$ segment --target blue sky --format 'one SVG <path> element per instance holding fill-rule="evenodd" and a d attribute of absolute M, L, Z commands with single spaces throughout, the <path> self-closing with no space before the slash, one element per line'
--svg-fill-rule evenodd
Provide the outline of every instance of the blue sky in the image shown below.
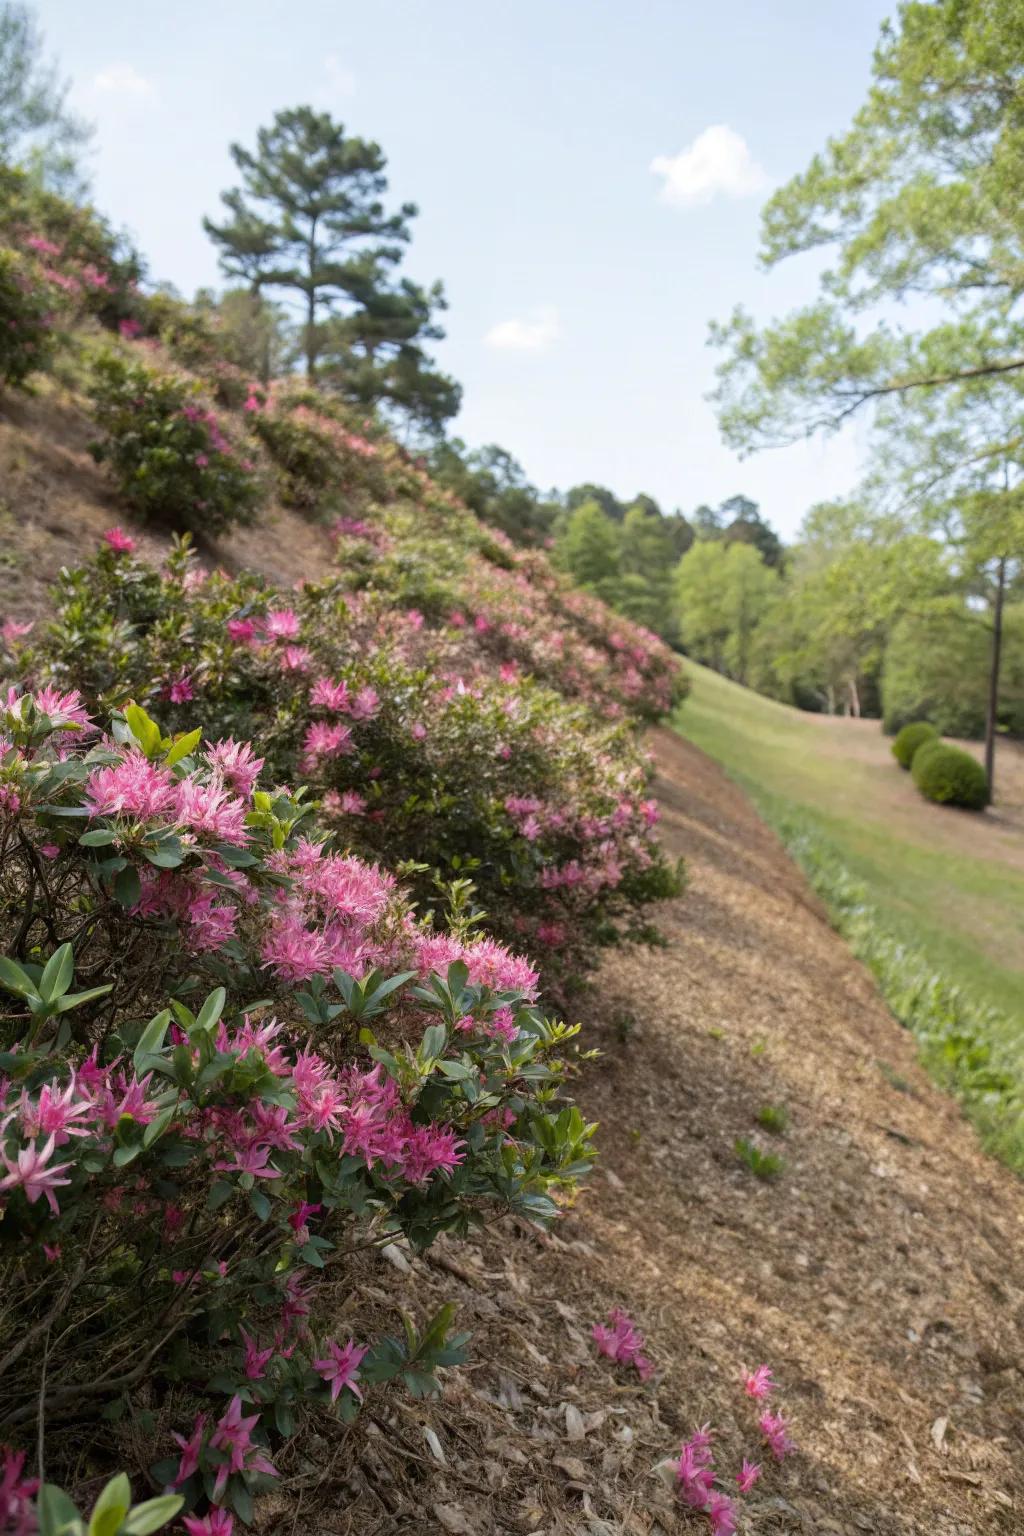
<path fill-rule="evenodd" d="M 713 380 L 714 356 L 706 346 L 707 323 L 741 302 L 765 318 L 807 298 L 816 268 L 804 258 L 766 276 L 756 269 L 758 210 L 768 189 L 801 168 L 830 133 L 841 131 L 866 92 L 872 48 L 892 0 L 519 0 L 512 6 L 489 0 L 181 0 L 169 7 L 144 0 L 38 0 L 48 45 L 75 83 L 74 103 L 98 125 L 93 167 L 96 201 L 115 221 L 132 229 L 157 276 L 186 292 L 218 281 L 215 256 L 199 225 L 234 179 L 227 146 L 249 141 L 276 109 L 310 101 L 382 144 L 389 158 L 392 194 L 421 206 L 406 269 L 417 280 L 444 279 L 450 304 L 439 361 L 464 384 L 464 407 L 453 429 L 473 444 L 495 440 L 515 453 L 542 487 L 595 479 L 628 496 L 641 489 L 684 510 L 743 491 L 788 535 L 812 502 L 850 490 L 857 475 L 858 433 L 739 461 L 720 442 L 712 409 L 703 398 Z"/>

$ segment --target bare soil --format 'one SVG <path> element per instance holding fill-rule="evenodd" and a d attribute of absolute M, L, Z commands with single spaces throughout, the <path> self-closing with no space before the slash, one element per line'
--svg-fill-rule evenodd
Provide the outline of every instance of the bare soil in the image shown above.
<path fill-rule="evenodd" d="M 587 1042 L 604 1051 L 578 1086 L 583 1108 L 602 1123 L 600 1172 L 550 1238 L 523 1228 L 411 1259 L 408 1275 L 377 1259 L 352 1301 L 408 1305 L 421 1317 L 446 1295 L 460 1301 L 460 1326 L 474 1329 L 473 1365 L 448 1375 L 443 1400 L 425 1405 L 390 1399 L 341 1445 L 294 1470 L 307 1489 L 297 1507 L 294 1486 L 266 1505 L 265 1529 L 347 1533 L 679 1533 L 708 1531 L 707 1518 L 679 1508 L 655 1467 L 696 1423 L 713 1422 L 722 1476 L 732 1477 L 743 1455 L 760 1459 L 755 1405 L 741 1393 L 741 1369 L 770 1363 L 799 1449 L 740 1502 L 742 1535 L 976 1536 L 1024 1530 L 1024 1186 L 980 1151 L 970 1127 L 917 1066 L 912 1040 L 897 1025 L 784 852 L 739 791 L 708 758 L 667 730 L 655 733 L 665 843 L 689 860 L 690 890 L 662 912 L 666 949 L 611 954 L 599 979 Z M 645 1333 L 659 1372 L 651 1385 L 596 1355 L 588 1329 L 618 1303 Z M 773 1183 L 759 1182 L 734 1156 L 740 1135 L 782 1154 L 785 1169 Z M 763 1104 L 785 1106 L 791 1126 L 771 1139 L 754 1122 Z M 356 1466 L 340 1484 L 331 1470 L 352 1459 Z"/>

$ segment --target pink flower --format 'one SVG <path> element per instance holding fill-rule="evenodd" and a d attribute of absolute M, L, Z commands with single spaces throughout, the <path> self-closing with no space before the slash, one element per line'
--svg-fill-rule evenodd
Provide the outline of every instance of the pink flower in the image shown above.
<path fill-rule="evenodd" d="M 354 720 L 367 720 L 373 717 L 379 710 L 380 702 L 377 692 L 371 687 L 361 688 L 349 705 L 349 712 Z"/>
<path fill-rule="evenodd" d="M 233 1516 L 223 1509 L 213 1508 L 204 1517 L 188 1516 L 181 1517 L 188 1536 L 233 1536 L 234 1526 Z"/>
<path fill-rule="evenodd" d="M 139 321 L 131 318 L 123 318 L 119 323 L 118 328 L 120 335 L 127 340 L 133 340 L 140 334 L 143 328 Z"/>
<path fill-rule="evenodd" d="M 164 686 L 164 696 L 174 703 L 185 703 L 195 698 L 190 677 L 186 669 L 182 668 L 176 679 Z"/>
<path fill-rule="evenodd" d="M 788 1454 L 797 1449 L 795 1442 L 788 1436 L 788 1424 L 782 1413 L 774 1414 L 766 1410 L 759 1419 L 759 1427 L 775 1459 L 781 1461 Z"/>
<path fill-rule="evenodd" d="M 298 616 L 292 609 L 269 611 L 265 622 L 266 634 L 273 639 L 297 639 L 300 632 L 300 622 Z"/>
<path fill-rule="evenodd" d="M 274 1344 L 262 1350 L 258 1348 L 255 1340 L 240 1326 L 239 1330 L 244 1346 L 244 1356 L 243 1369 L 247 1378 L 253 1380 L 259 1380 L 264 1378 L 267 1365 L 275 1353 Z"/>
<path fill-rule="evenodd" d="M 58 687 L 48 685 L 33 695 L 35 705 L 40 712 L 48 716 L 56 728 L 63 730 L 95 731 L 78 690 L 61 693 Z"/>
<path fill-rule="evenodd" d="M 512 1008 L 503 1005 L 491 1015 L 485 1026 L 485 1032 L 494 1039 L 500 1039 L 510 1043 L 518 1038 L 518 1030 Z"/>
<path fill-rule="evenodd" d="M 762 1364 L 744 1378 L 744 1390 L 747 1395 L 755 1399 L 762 1399 L 767 1397 L 775 1388 L 772 1371 L 769 1366 Z"/>
<path fill-rule="evenodd" d="M 410 734 L 414 740 L 421 741 L 425 739 L 428 733 L 426 728 L 421 722 L 415 722 L 410 729 Z"/>
<path fill-rule="evenodd" d="M 25 1459 L 25 1452 L 16 1452 L 6 1446 L 0 1446 L 0 1529 L 14 1536 L 31 1536 L 38 1528 L 32 1500 L 39 1488 L 39 1481 L 35 1478 L 22 1478 Z"/>
<path fill-rule="evenodd" d="M 348 1389 L 360 1400 L 363 1394 L 357 1384 L 359 1366 L 368 1348 L 356 1346 L 351 1338 L 343 1348 L 330 1338 L 324 1342 L 329 1355 L 325 1358 L 313 1361 L 313 1368 L 330 1386 L 331 1401 L 335 1402 L 343 1389 Z"/>
<path fill-rule="evenodd" d="M 633 1366 L 644 1381 L 650 1378 L 654 1368 L 653 1363 L 641 1354 L 644 1339 L 624 1310 L 614 1307 L 609 1315 L 609 1325 L 597 1324 L 593 1326 L 591 1333 L 600 1353 L 617 1362 Z"/>
<path fill-rule="evenodd" d="M 206 750 L 206 759 L 212 769 L 231 785 L 240 796 L 249 798 L 264 764 L 265 759 L 255 757 L 249 743 L 237 743 L 230 738 L 218 742 Z"/>
<path fill-rule="evenodd" d="M 694 1433 L 682 1446 L 676 1466 L 679 1496 L 690 1508 L 701 1509 L 706 1505 L 711 1495 L 714 1476 L 711 1449 L 711 1438 L 709 1426 L 705 1425 Z"/>
<path fill-rule="evenodd" d="M 297 646 L 287 646 L 282 653 L 279 665 L 282 672 L 307 672 L 310 668 L 312 661 L 312 655 L 308 648 Z"/>
<path fill-rule="evenodd" d="M 55 859 L 60 854 L 60 849 L 58 845 L 50 843 L 40 845 L 39 851 L 43 856 L 49 860 Z"/>
<path fill-rule="evenodd" d="M 141 820 L 166 814 L 175 802 L 177 785 L 170 771 L 151 763 L 138 748 L 130 748 L 119 763 L 93 770 L 86 781 L 85 801 L 91 816 L 110 815 L 126 815 Z"/>
<path fill-rule="evenodd" d="M 207 1420 L 205 1415 L 201 1413 L 195 1417 L 192 1433 L 187 1439 L 176 1432 L 172 1432 L 172 1437 L 182 1451 L 179 1466 L 171 1487 L 178 1488 L 198 1470 L 204 1435 Z"/>
<path fill-rule="evenodd" d="M 242 800 L 231 796 L 216 776 L 208 783 L 201 782 L 192 774 L 175 785 L 175 813 L 177 820 L 195 833 L 208 835 L 218 841 L 239 845 L 248 841 L 249 835 L 245 829 L 246 805 Z"/>
<path fill-rule="evenodd" d="M 7 619 L 0 628 L 0 638 L 9 649 L 13 649 L 17 641 L 30 633 L 34 626 L 34 622 L 21 622 L 14 619 Z"/>
<path fill-rule="evenodd" d="M 237 644 L 250 645 L 254 639 L 258 628 L 252 619 L 233 619 L 227 621 L 226 628 L 230 639 Z"/>
<path fill-rule="evenodd" d="M 243 405 L 243 410 L 248 413 L 255 413 L 261 411 L 261 405 L 259 400 L 254 393 L 250 393 Z"/>
<path fill-rule="evenodd" d="M 308 726 L 303 743 L 303 757 L 308 764 L 313 765 L 322 760 L 349 754 L 354 751 L 351 728 L 341 724 L 327 724 L 320 722 L 313 722 Z"/>
<path fill-rule="evenodd" d="M 733 1501 L 728 1495 L 712 1490 L 708 1496 L 706 1512 L 710 1520 L 712 1536 L 734 1536 L 736 1529 L 736 1516 Z"/>
<path fill-rule="evenodd" d="M 131 553 L 136 547 L 135 540 L 125 532 L 120 526 L 116 525 L 105 532 L 103 536 L 106 543 L 115 553 Z"/>
<path fill-rule="evenodd" d="M 33 1204 L 44 1195 L 53 1214 L 59 1216 L 59 1207 L 54 1191 L 55 1187 L 71 1184 L 69 1179 L 60 1177 L 71 1165 L 67 1163 L 48 1167 L 55 1148 L 55 1137 L 51 1134 L 41 1149 L 30 1145 L 17 1153 L 14 1161 L 10 1160 L 4 1150 L 0 1149 L 0 1160 L 7 1169 L 7 1173 L 0 1181 L 0 1191 L 22 1187 L 29 1203 Z"/>
<path fill-rule="evenodd" d="M 242 1472 L 261 1472 L 272 1477 L 278 1475 L 274 1466 L 251 1439 L 251 1431 L 259 1421 L 259 1413 L 243 1418 L 241 1398 L 237 1394 L 232 1398 L 227 1410 L 218 1422 L 210 1440 L 211 1448 L 229 1451 L 229 1463 L 218 1468 L 213 1494 L 214 1500 L 221 1497 L 230 1474 Z"/>
<path fill-rule="evenodd" d="M 742 1463 L 741 1471 L 736 1478 L 736 1482 L 741 1492 L 745 1494 L 750 1492 L 763 1472 L 759 1464 L 751 1463 L 745 1458 Z"/>
<path fill-rule="evenodd" d="M 347 681 L 336 682 L 324 676 L 315 682 L 310 693 L 310 702 L 313 708 L 320 708 L 336 713 L 348 709 L 349 695 Z"/>

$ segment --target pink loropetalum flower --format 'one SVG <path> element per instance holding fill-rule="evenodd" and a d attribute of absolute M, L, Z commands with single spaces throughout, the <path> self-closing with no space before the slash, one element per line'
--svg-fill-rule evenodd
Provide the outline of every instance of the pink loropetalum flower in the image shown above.
<path fill-rule="evenodd" d="M 744 1458 L 740 1472 L 736 1477 L 736 1482 L 740 1492 L 745 1494 L 750 1492 L 762 1474 L 761 1466 Z"/>
<path fill-rule="evenodd" d="M 711 1494 L 714 1475 L 712 1461 L 710 1426 L 704 1425 L 683 1443 L 676 1466 L 679 1495 L 689 1507 L 699 1509 L 706 1505 Z"/>
<path fill-rule="evenodd" d="M 116 553 L 132 553 L 136 547 L 135 540 L 118 525 L 105 531 L 103 537 L 108 546 Z"/>
<path fill-rule="evenodd" d="M 322 722 L 313 722 L 308 726 L 303 743 L 303 753 L 305 762 L 312 765 L 321 760 L 349 754 L 354 751 L 351 728 L 342 724 L 326 724 Z"/>
<path fill-rule="evenodd" d="M 267 615 L 265 622 L 266 633 L 269 638 L 287 640 L 297 639 L 300 633 L 300 621 L 298 616 L 292 609 L 270 611 Z"/>
<path fill-rule="evenodd" d="M 357 1346 L 351 1338 L 344 1347 L 329 1339 L 324 1342 L 328 1353 L 326 1358 L 313 1361 L 313 1368 L 330 1386 L 331 1401 L 335 1402 L 343 1389 L 348 1388 L 357 1398 L 362 1399 L 362 1393 L 358 1385 L 358 1368 L 367 1351 L 366 1347 Z"/>
<path fill-rule="evenodd" d="M 0 638 L 8 648 L 12 648 L 21 639 L 29 634 L 34 626 L 33 622 L 21 622 L 14 619 L 7 619 L 0 628 Z"/>
<path fill-rule="evenodd" d="M 190 676 L 187 670 L 183 668 L 175 679 L 169 682 L 163 690 L 166 697 L 173 703 L 182 703 L 191 701 L 195 697 Z"/>
<path fill-rule="evenodd" d="M 29 1203 L 33 1204 L 44 1194 L 53 1214 L 59 1216 L 59 1208 L 54 1191 L 55 1187 L 68 1185 L 71 1181 L 60 1176 L 69 1167 L 68 1163 L 48 1166 L 55 1148 L 55 1137 L 51 1134 L 41 1148 L 30 1146 L 19 1151 L 13 1161 L 9 1159 L 5 1151 L 0 1150 L 0 1160 L 7 1169 L 6 1175 L 0 1179 L 0 1191 L 22 1187 Z"/>
<path fill-rule="evenodd" d="M 204 1517 L 188 1516 L 182 1517 L 184 1527 L 189 1536 L 233 1536 L 234 1528 L 233 1516 L 223 1509 L 213 1508 Z"/>
<path fill-rule="evenodd" d="M 734 1536 L 736 1529 L 736 1514 L 732 1499 L 728 1495 L 711 1489 L 707 1501 L 706 1512 L 711 1523 L 712 1536 Z"/>
<path fill-rule="evenodd" d="M 307 647 L 290 645 L 285 647 L 280 657 L 279 665 L 282 672 L 293 672 L 304 673 L 308 671 L 312 663 L 312 654 Z"/>
<path fill-rule="evenodd" d="M 797 1449 L 795 1442 L 788 1435 L 788 1424 L 782 1413 L 774 1414 L 766 1410 L 759 1418 L 759 1426 L 775 1460 L 781 1461 L 788 1454 Z"/>
<path fill-rule="evenodd" d="M 591 1333 L 600 1353 L 620 1363 L 631 1365 L 637 1370 L 643 1380 L 647 1380 L 653 1372 L 654 1366 L 642 1353 L 644 1338 L 624 1311 L 619 1308 L 613 1308 L 609 1315 L 609 1325 L 598 1324 L 593 1326 Z"/>
<path fill-rule="evenodd" d="M 264 764 L 264 759 L 255 757 L 249 744 L 244 742 L 238 743 L 229 738 L 218 742 L 207 750 L 206 759 L 212 769 L 234 788 L 237 793 L 245 798 L 249 797 Z"/>
<path fill-rule="evenodd" d="M 150 762 L 139 749 L 132 748 L 127 751 L 119 763 L 93 770 L 86 782 L 85 802 L 92 816 L 107 815 L 126 815 L 138 819 L 157 817 L 169 811 L 176 798 L 176 782 L 171 772 Z"/>
<path fill-rule="evenodd" d="M 250 619 L 233 619 L 227 621 L 226 627 L 229 637 L 234 643 L 248 646 L 254 641 L 257 631 L 256 623 Z"/>
<path fill-rule="evenodd" d="M 227 1410 L 218 1422 L 210 1440 L 211 1447 L 229 1452 L 229 1462 L 219 1467 L 214 1486 L 214 1500 L 221 1497 L 230 1474 L 245 1471 L 262 1473 L 274 1477 L 278 1474 L 272 1463 L 251 1440 L 251 1431 L 259 1421 L 259 1413 L 244 1418 L 240 1396 L 236 1394 L 232 1399 Z"/>
<path fill-rule="evenodd" d="M 8 1446 L 0 1446 L 0 1529 L 14 1536 L 31 1536 L 38 1528 L 32 1500 L 39 1487 L 39 1479 L 22 1477 L 26 1453 L 13 1451 Z"/>
<path fill-rule="evenodd" d="M 744 1390 L 747 1396 L 760 1400 L 766 1398 L 775 1388 L 776 1384 L 773 1378 L 772 1368 L 763 1364 L 744 1377 Z"/>
<path fill-rule="evenodd" d="M 263 1379 L 266 1373 L 266 1366 L 273 1357 L 275 1352 L 274 1344 L 262 1350 L 258 1348 L 256 1340 L 250 1336 L 244 1328 L 240 1327 L 239 1331 L 244 1347 L 244 1355 L 243 1368 L 247 1378 L 253 1380 Z"/>
<path fill-rule="evenodd" d="M 177 820 L 196 834 L 204 834 L 226 843 L 241 844 L 248 841 L 249 835 L 245 829 L 246 805 L 242 800 L 230 796 L 220 781 L 216 777 L 204 784 L 193 775 L 177 782 L 174 807 Z"/>
<path fill-rule="evenodd" d="M 172 1432 L 172 1437 L 181 1450 L 178 1470 L 170 1487 L 178 1488 L 192 1476 L 198 1469 L 207 1420 L 205 1415 L 201 1413 L 195 1417 L 192 1433 L 187 1439 L 176 1432 Z"/>

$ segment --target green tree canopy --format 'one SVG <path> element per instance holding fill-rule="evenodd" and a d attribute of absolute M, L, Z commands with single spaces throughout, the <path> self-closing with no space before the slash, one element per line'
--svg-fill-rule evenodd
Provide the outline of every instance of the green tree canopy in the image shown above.
<path fill-rule="evenodd" d="M 755 632 L 779 596 L 779 576 L 766 565 L 759 552 L 750 544 L 698 540 L 679 563 L 676 576 L 676 593 L 679 633 L 686 648 L 700 660 L 744 683 L 748 681 Z"/>
<path fill-rule="evenodd" d="M 67 108 L 68 84 L 60 79 L 57 65 L 45 59 L 43 38 L 29 7 L 14 0 L 0 2 L 0 161 L 22 164 L 48 186 L 67 195 L 80 195 L 85 185 L 79 156 L 92 134 L 92 128 Z"/>
<path fill-rule="evenodd" d="M 556 554 L 559 561 L 577 583 L 616 607 L 620 584 L 621 537 L 619 528 L 595 499 L 581 502 L 570 514 L 556 544 Z"/>

